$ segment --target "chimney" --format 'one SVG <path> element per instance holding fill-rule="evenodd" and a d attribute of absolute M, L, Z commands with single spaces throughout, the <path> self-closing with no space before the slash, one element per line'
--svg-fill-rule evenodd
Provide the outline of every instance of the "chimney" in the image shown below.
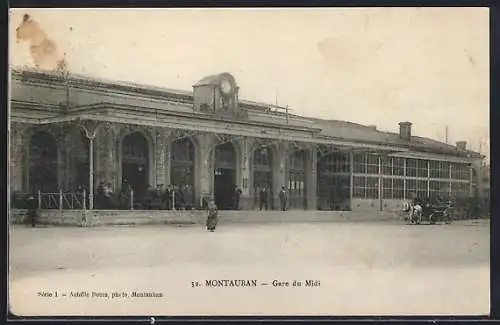
<path fill-rule="evenodd" d="M 466 146 L 467 142 L 465 141 L 457 141 L 456 143 L 456 147 L 461 150 L 466 151 Z"/>
<path fill-rule="evenodd" d="M 410 122 L 400 122 L 399 124 L 400 128 L 400 132 L 399 133 L 401 138 L 407 140 L 411 140 L 411 127 L 412 123 Z"/>
<path fill-rule="evenodd" d="M 371 129 L 376 131 L 377 130 L 377 126 L 375 125 L 368 125 L 367 127 Z"/>

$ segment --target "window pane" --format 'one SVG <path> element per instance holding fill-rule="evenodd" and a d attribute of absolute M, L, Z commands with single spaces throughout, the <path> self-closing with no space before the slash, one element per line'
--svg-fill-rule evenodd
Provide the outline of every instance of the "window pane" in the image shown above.
<path fill-rule="evenodd" d="M 378 192 L 379 188 L 378 187 L 378 178 L 376 177 L 367 177 L 367 198 L 371 198 L 374 199 L 379 197 Z"/>
<path fill-rule="evenodd" d="M 438 178 L 439 174 L 439 162 L 433 160 L 429 162 L 430 173 L 430 177 L 433 178 Z"/>
<path fill-rule="evenodd" d="M 404 176 L 404 166 L 405 160 L 406 159 L 397 157 L 393 159 L 393 175 L 402 176 Z"/>
<path fill-rule="evenodd" d="M 406 160 L 406 176 L 411 177 L 416 177 L 417 161 L 416 159 L 412 159 L 410 158 Z"/>
<path fill-rule="evenodd" d="M 366 173 L 366 155 L 362 154 L 355 154 L 354 157 L 354 172 L 357 173 Z"/>
<path fill-rule="evenodd" d="M 394 187 L 393 194 L 393 198 L 396 199 L 403 199 L 404 195 L 404 180 L 402 179 L 394 179 L 393 182 L 393 189 Z"/>
<path fill-rule="evenodd" d="M 417 165 L 417 177 L 428 177 L 428 161 L 426 160 L 418 160 Z"/>
<path fill-rule="evenodd" d="M 382 171 L 384 175 L 392 175 L 392 170 L 393 160 L 395 160 L 391 157 L 389 157 L 383 160 Z"/>
<path fill-rule="evenodd" d="M 393 179 L 391 178 L 384 178 L 383 181 L 383 198 L 386 199 L 392 199 L 393 195 Z"/>
<path fill-rule="evenodd" d="M 353 179 L 354 186 L 353 187 L 353 196 L 359 198 L 364 198 L 365 196 L 365 184 L 366 178 L 363 176 L 354 176 Z"/>

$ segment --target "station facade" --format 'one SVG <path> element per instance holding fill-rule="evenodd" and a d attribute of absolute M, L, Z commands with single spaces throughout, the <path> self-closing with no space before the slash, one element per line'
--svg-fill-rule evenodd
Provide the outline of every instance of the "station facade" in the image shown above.
<path fill-rule="evenodd" d="M 182 91 L 100 80 L 79 76 L 14 69 L 11 75 L 10 128 L 10 192 L 41 192 L 73 191 L 78 185 L 88 189 L 91 179 L 95 190 L 100 183 L 108 184 L 117 192 L 126 184 L 138 192 L 161 185 L 189 186 L 193 191 L 192 205 L 199 206 L 205 197 L 214 197 L 222 210 L 234 184 L 242 190 L 240 205 L 242 209 L 257 209 L 259 189 L 266 186 L 272 197 L 271 207 L 278 209 L 278 192 L 284 186 L 289 193 L 289 209 L 364 210 L 380 211 L 398 208 L 404 199 L 437 195 L 442 197 L 473 196 L 475 184 L 475 167 L 481 164 L 482 156 L 467 149 L 464 141 L 453 146 L 430 139 L 411 135 L 411 122 L 401 122 L 397 133 L 382 132 L 373 127 L 342 121 L 324 120 L 297 116 L 274 106 L 239 99 L 239 88 L 232 74 L 223 73 L 202 79 L 193 86 L 193 91 Z"/>

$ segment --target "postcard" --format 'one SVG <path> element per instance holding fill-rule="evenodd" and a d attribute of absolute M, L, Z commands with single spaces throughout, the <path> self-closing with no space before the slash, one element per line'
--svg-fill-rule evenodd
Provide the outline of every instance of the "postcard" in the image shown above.
<path fill-rule="evenodd" d="M 9 303 L 11 314 L 21 316 L 238 316 L 356 316 L 487 315 L 490 309 L 489 114 L 489 12 L 487 8 L 336 8 L 168 9 L 46 9 L 20 8 L 10 10 L 9 143 Z"/>

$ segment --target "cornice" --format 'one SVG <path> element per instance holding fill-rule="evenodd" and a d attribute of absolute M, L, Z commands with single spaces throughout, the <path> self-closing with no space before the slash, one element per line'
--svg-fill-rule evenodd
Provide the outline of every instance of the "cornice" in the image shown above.
<path fill-rule="evenodd" d="M 61 104 L 54 104 L 35 102 L 27 101 L 23 101 L 11 99 L 9 104 L 11 108 L 16 108 L 34 110 L 56 111 L 61 111 L 62 113 L 62 108 Z"/>
<path fill-rule="evenodd" d="M 145 108 L 141 106 L 104 102 L 99 103 L 74 107 L 71 111 L 76 109 L 81 110 L 91 110 L 100 109 L 129 111 L 132 110 L 138 113 L 144 113 L 151 116 L 164 117 L 175 117 L 186 118 L 204 121 L 217 122 L 225 124 L 242 125 L 265 127 L 266 128 L 278 130 L 286 130 L 306 132 L 312 134 L 320 132 L 322 129 L 288 125 L 260 122 L 250 120 L 233 118 L 229 119 L 225 116 L 223 117 L 212 114 L 200 113 L 189 113 L 171 110 L 157 109 Z"/>

